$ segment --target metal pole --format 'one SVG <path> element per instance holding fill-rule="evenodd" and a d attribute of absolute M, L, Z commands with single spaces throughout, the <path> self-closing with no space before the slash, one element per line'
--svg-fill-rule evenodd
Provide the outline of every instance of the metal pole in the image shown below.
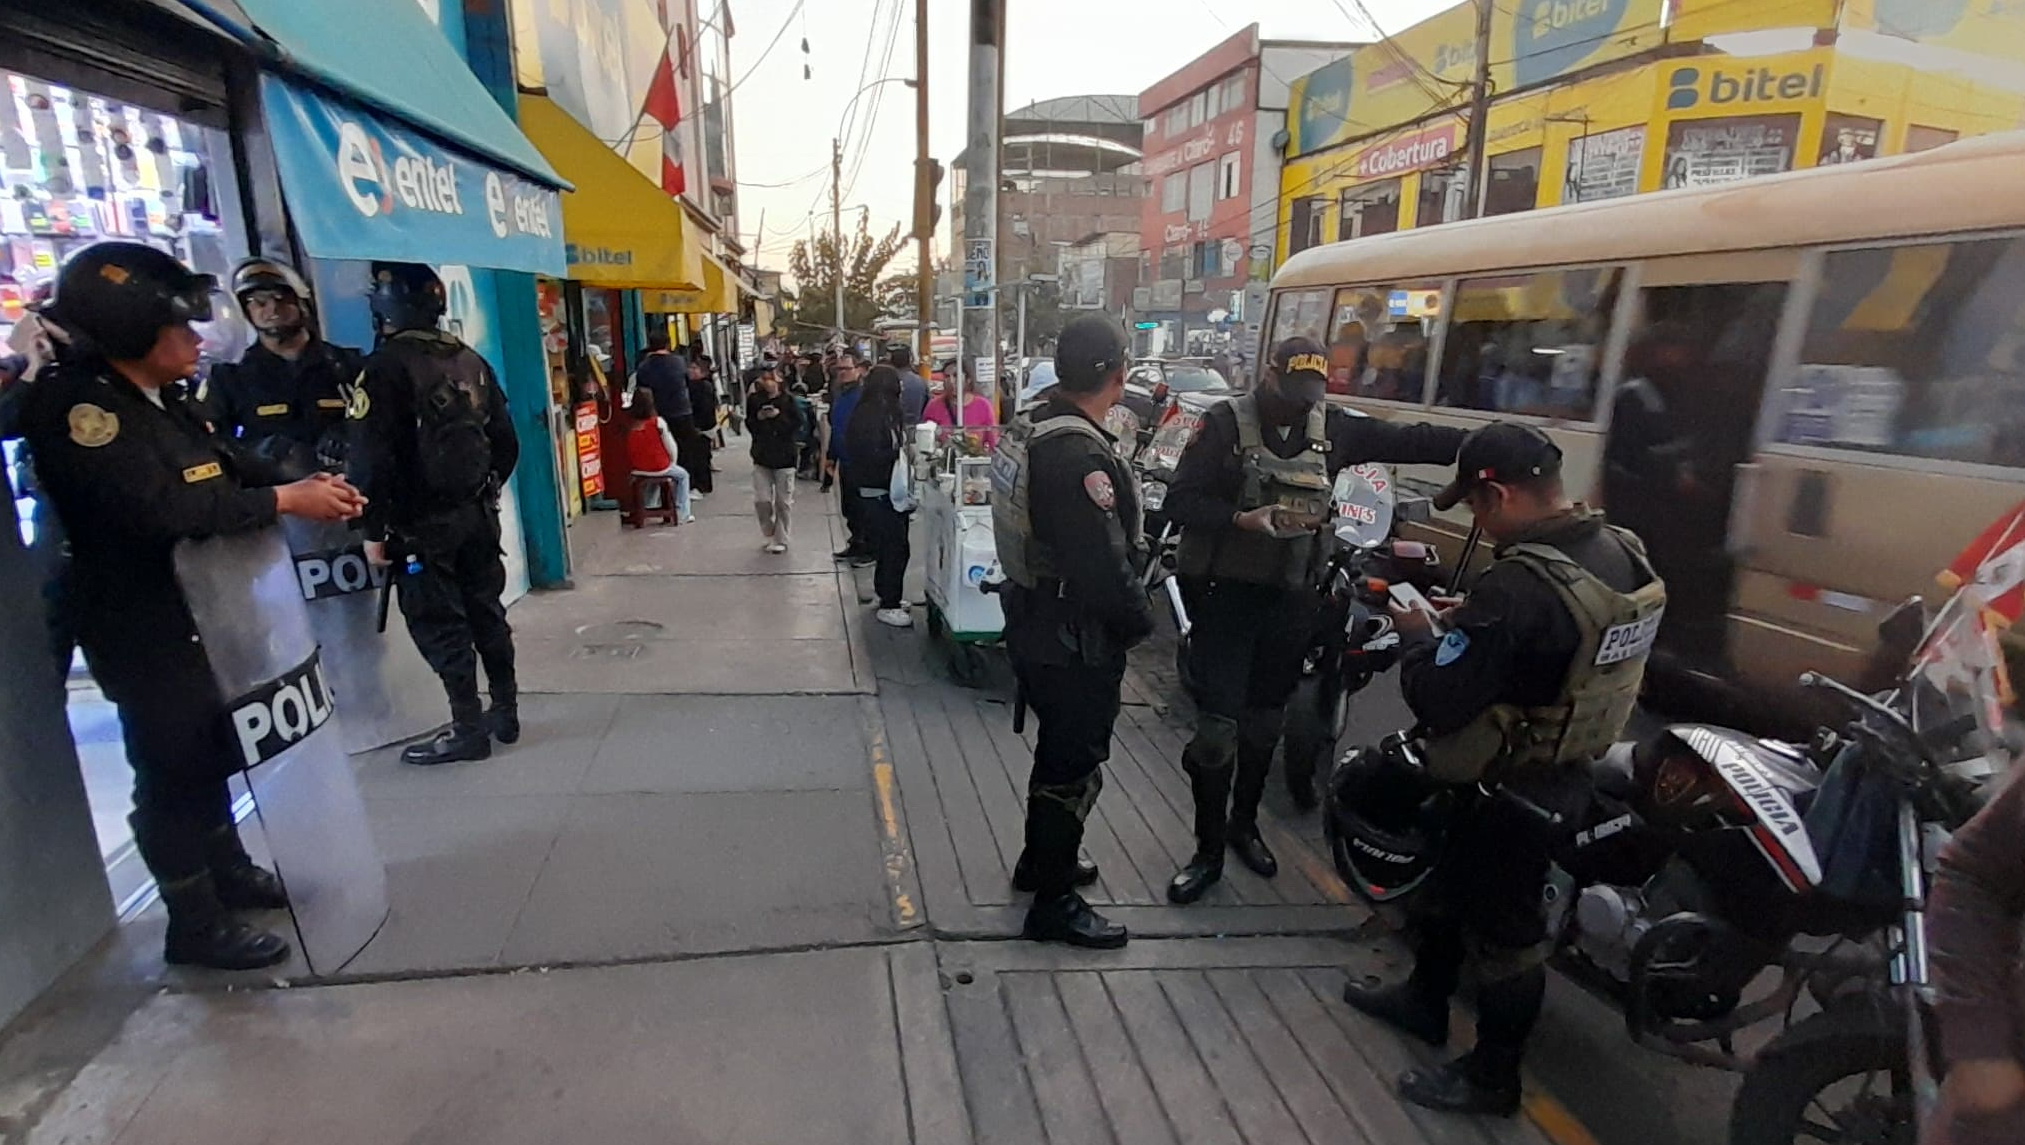
<path fill-rule="evenodd" d="M 841 227 L 841 141 L 833 137 L 832 186 L 831 190 L 832 210 L 832 228 L 834 267 L 834 325 L 836 338 L 842 342 L 844 335 L 844 276 L 845 260 Z"/>
<path fill-rule="evenodd" d="M 927 0 L 916 0 L 916 106 L 917 128 L 916 193 L 917 269 L 916 284 L 918 325 L 916 353 L 919 371 L 932 369 L 932 333 L 934 325 L 933 278 L 931 251 L 932 239 L 933 191 L 929 178 L 930 166 L 929 41 Z"/>
<path fill-rule="evenodd" d="M 1024 280 L 1015 285 L 1018 293 L 1017 345 L 1015 359 L 1016 363 L 1023 363 L 1026 356 L 1027 334 L 1027 307 L 1029 283 Z"/>
<path fill-rule="evenodd" d="M 1481 216 L 1487 179 L 1485 170 L 1491 71 L 1490 54 L 1494 5 L 1492 0 L 1476 0 L 1476 63 L 1468 127 L 1468 142 L 1466 156 L 1466 183 L 1463 199 L 1463 217 L 1474 218 Z"/>
<path fill-rule="evenodd" d="M 966 274 L 963 326 L 964 352 L 976 358 L 990 357 L 995 380 L 1000 337 L 997 307 L 997 253 L 1002 103 L 1000 61 L 1002 36 L 1003 0 L 972 0 L 968 116 L 967 181 L 965 197 L 965 246 Z"/>

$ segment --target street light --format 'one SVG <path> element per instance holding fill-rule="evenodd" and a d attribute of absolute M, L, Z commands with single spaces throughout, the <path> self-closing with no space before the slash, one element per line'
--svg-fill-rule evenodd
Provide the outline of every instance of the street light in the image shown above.
<path fill-rule="evenodd" d="M 844 259 L 841 230 L 841 196 L 842 162 L 841 139 L 845 121 L 858 100 L 868 92 L 889 83 L 897 82 L 912 87 L 917 81 L 906 77 L 885 77 L 866 84 L 848 100 L 841 114 L 837 131 L 833 136 L 832 180 L 832 223 L 833 251 L 836 262 L 834 281 L 834 335 L 841 340 L 844 330 Z M 866 145 L 870 146 L 870 131 L 866 135 Z"/>

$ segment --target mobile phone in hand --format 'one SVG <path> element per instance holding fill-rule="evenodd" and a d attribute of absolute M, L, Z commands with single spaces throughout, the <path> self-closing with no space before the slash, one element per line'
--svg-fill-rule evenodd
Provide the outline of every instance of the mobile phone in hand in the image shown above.
<path fill-rule="evenodd" d="M 1414 609 L 1425 613 L 1430 619 L 1435 621 L 1435 627 L 1440 630 L 1439 611 L 1412 583 L 1396 582 L 1388 585 L 1388 593 L 1393 603 L 1399 607 Z"/>

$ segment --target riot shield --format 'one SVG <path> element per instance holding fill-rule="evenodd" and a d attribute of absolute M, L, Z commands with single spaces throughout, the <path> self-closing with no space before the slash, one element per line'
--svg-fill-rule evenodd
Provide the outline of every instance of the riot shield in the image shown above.
<path fill-rule="evenodd" d="M 413 738 L 445 722 L 443 686 L 420 655 L 398 615 L 381 632 L 378 605 L 391 570 L 372 568 L 365 559 L 360 533 L 347 525 L 286 518 L 282 523 L 312 634 L 322 650 L 323 675 L 344 711 L 339 730 L 346 752 L 357 753 Z"/>
<path fill-rule="evenodd" d="M 176 550 L 177 575 L 226 705 L 231 747 L 238 751 L 270 855 L 287 890 L 300 949 L 313 975 L 337 973 L 372 938 L 388 913 L 386 880 L 334 714 L 332 694 L 304 603 L 294 560 L 279 528 L 179 544 Z"/>

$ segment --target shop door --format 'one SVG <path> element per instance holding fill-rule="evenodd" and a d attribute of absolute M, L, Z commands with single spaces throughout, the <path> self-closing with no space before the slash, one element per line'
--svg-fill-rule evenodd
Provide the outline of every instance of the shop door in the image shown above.
<path fill-rule="evenodd" d="M 1641 325 L 1633 332 L 1612 408 L 1602 482 L 1603 499 L 1612 522 L 1632 529 L 1645 541 L 1657 571 L 1667 582 L 1669 602 L 1660 637 L 1662 649 L 1690 669 L 1725 676 L 1727 619 L 1736 570 L 1726 545 L 1739 465 L 1747 464 L 1788 285 L 1779 281 L 1649 286 L 1640 293 Z"/>

